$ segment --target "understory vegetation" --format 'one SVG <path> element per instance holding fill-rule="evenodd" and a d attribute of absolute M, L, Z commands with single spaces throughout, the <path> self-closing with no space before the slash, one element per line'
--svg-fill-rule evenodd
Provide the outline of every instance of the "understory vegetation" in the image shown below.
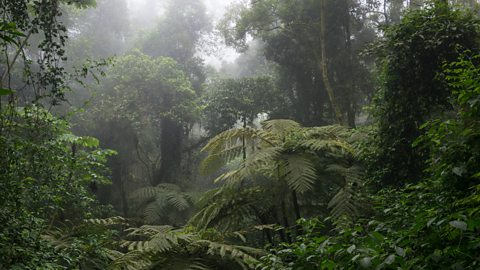
<path fill-rule="evenodd" d="M 0 46 L 0 269 L 66 269 L 265 270 L 366 269 L 480 269 L 480 6 L 477 1 L 327 0 L 283 0 L 229 1 L 229 6 L 220 1 L 154 0 L 6 0 L 1 2 Z M 232 53 L 237 57 L 231 61 L 214 61 Z"/>

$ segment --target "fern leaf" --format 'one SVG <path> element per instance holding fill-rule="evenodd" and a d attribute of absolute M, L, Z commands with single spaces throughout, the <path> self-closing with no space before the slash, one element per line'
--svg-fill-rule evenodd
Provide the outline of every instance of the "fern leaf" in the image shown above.
<path fill-rule="evenodd" d="M 293 190 L 301 194 L 312 189 L 314 183 L 316 179 L 316 171 L 313 164 L 310 159 L 304 156 L 296 155 L 288 155 L 285 168 L 286 172 L 285 178 L 289 187 Z"/>

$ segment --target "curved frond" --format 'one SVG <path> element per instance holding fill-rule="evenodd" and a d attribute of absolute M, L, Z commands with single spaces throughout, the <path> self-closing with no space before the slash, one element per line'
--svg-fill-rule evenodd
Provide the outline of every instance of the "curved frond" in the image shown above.
<path fill-rule="evenodd" d="M 312 162 L 309 158 L 304 156 L 298 155 L 288 155 L 286 159 L 285 169 L 286 173 L 285 178 L 289 187 L 293 190 L 299 193 L 303 193 L 312 189 L 317 176 L 316 171 Z"/>
<path fill-rule="evenodd" d="M 152 255 L 150 252 L 146 252 L 135 250 L 136 251 L 131 251 L 119 257 L 113 261 L 110 265 L 108 269 L 111 270 L 138 270 L 149 269 L 152 262 L 151 259 Z"/>
<path fill-rule="evenodd" d="M 259 195 L 260 193 L 258 189 L 248 189 L 240 190 L 223 188 L 210 193 L 207 193 L 201 201 L 200 210 L 190 219 L 189 224 L 195 227 L 199 230 L 204 230 L 210 227 L 214 227 L 224 231 L 232 231 L 238 228 L 247 221 L 254 219 L 255 211 L 253 208 L 258 202 Z"/>
<path fill-rule="evenodd" d="M 273 119 L 275 120 L 270 120 L 262 122 L 262 125 L 263 129 L 267 130 L 276 134 L 279 134 L 281 137 L 286 132 L 290 130 L 295 129 L 301 128 L 300 124 L 292 120 L 286 119 Z"/>
<path fill-rule="evenodd" d="M 219 169 L 226 164 L 242 156 L 243 154 L 243 140 L 245 140 L 246 146 L 249 149 L 254 149 L 254 154 L 260 147 L 267 148 L 277 145 L 278 137 L 273 133 L 262 130 L 258 130 L 248 127 L 246 128 L 232 129 L 221 133 L 213 138 L 209 142 L 201 151 L 208 151 L 208 156 L 203 160 L 200 166 L 200 171 L 204 174 L 209 174 Z"/>
<path fill-rule="evenodd" d="M 106 226 L 121 225 L 128 225 L 128 224 L 127 220 L 124 217 L 118 216 L 114 217 L 113 217 L 102 219 L 88 219 L 84 221 L 87 223 L 102 225 Z"/>
<path fill-rule="evenodd" d="M 257 262 L 257 258 L 266 254 L 263 250 L 250 247 L 242 246 L 231 245 L 222 243 L 219 243 L 207 240 L 199 240 L 194 243 L 197 245 L 202 246 L 207 248 L 207 254 L 214 256 L 219 256 L 222 258 L 227 258 L 233 260 L 245 269 L 250 268 Z"/>
<path fill-rule="evenodd" d="M 337 164 L 327 166 L 326 171 L 339 175 L 344 179 L 344 185 L 330 201 L 328 205 L 334 218 L 338 218 L 342 216 L 346 216 L 352 218 L 358 217 L 363 207 L 361 195 L 358 188 L 363 184 L 363 172 L 359 166 L 344 167 L 344 166 Z"/>

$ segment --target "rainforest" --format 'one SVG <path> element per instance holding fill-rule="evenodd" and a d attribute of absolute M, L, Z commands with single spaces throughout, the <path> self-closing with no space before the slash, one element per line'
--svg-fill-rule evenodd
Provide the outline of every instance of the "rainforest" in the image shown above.
<path fill-rule="evenodd" d="M 0 270 L 149 270 L 354 270 L 361 269 L 480 270 L 480 1 L 474 0 L 0 0 Z"/>

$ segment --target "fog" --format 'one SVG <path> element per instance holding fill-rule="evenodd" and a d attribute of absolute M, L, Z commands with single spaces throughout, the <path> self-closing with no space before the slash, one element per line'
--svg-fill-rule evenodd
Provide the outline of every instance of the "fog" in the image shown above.
<path fill-rule="evenodd" d="M 127 0 L 128 8 L 130 13 L 130 17 L 135 27 L 146 30 L 148 30 L 155 27 L 157 21 L 162 15 L 164 5 L 169 0 Z M 238 56 L 235 49 L 224 46 L 223 42 L 218 37 L 215 41 L 215 52 L 203 53 L 200 55 L 205 61 L 207 65 L 211 65 L 218 69 L 220 68 L 223 62 L 230 63 L 234 61 Z M 221 19 L 228 7 L 240 0 L 202 0 L 206 8 L 207 15 L 211 20 L 214 26 L 220 18 Z"/>
<path fill-rule="evenodd" d="M 0 169 L 0 270 L 36 269 L 43 270 L 207 270 L 480 269 L 480 0 L 69 0 L 2 0 L 0 6 Z"/>

